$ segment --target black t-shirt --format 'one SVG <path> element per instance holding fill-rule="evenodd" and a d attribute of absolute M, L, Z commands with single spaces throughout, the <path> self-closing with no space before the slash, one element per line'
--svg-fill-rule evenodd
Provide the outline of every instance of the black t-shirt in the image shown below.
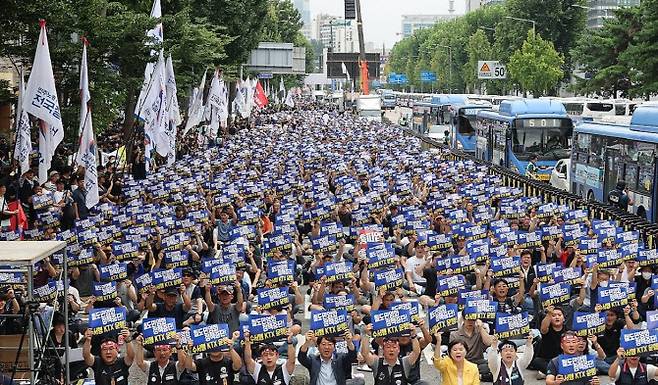
<path fill-rule="evenodd" d="M 118 358 L 113 365 L 106 365 L 100 356 L 95 356 L 94 365 L 93 363 L 92 369 L 94 372 L 94 376 L 96 385 L 112 385 L 112 380 L 115 380 L 114 385 L 128 385 L 129 366 L 125 364 L 125 360 L 122 356 Z"/>
<path fill-rule="evenodd" d="M 436 294 L 437 277 L 437 273 L 436 268 L 432 267 L 423 270 L 423 276 L 426 280 L 425 293 L 423 293 L 433 299 Z"/>
<path fill-rule="evenodd" d="M 552 325 L 550 325 L 547 334 L 542 334 L 542 338 L 539 350 L 536 357 L 547 359 L 551 359 L 556 357 L 561 353 L 560 340 L 562 335 L 567 329 L 563 326 L 562 330 L 558 331 L 553 329 Z"/>
<path fill-rule="evenodd" d="M 620 345 L 621 330 L 625 327 L 625 321 L 621 320 L 617 320 L 609 329 L 607 326 L 602 335 L 598 337 L 597 341 L 604 351 L 607 357 L 611 357 L 616 355 L 616 352 Z"/>
<path fill-rule="evenodd" d="M 216 385 L 220 384 L 225 385 L 233 385 L 234 381 L 235 372 L 232 367 L 232 362 L 228 357 L 224 357 L 219 361 L 212 361 L 209 356 L 204 358 L 195 360 L 195 363 L 199 379 L 199 385 Z"/>

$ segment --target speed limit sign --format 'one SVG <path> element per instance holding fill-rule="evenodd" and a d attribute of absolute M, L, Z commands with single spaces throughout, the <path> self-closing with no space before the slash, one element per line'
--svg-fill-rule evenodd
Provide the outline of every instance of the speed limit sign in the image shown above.
<path fill-rule="evenodd" d="M 498 61 L 478 61 L 478 79 L 506 79 L 506 66 Z"/>

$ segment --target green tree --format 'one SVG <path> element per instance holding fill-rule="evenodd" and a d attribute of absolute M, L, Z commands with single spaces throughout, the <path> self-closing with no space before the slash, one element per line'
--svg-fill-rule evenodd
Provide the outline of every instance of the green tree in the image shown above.
<path fill-rule="evenodd" d="M 599 95 L 617 97 L 619 92 L 624 97 L 630 96 L 631 81 L 630 76 L 631 70 L 628 65 L 628 60 L 621 60 L 621 56 L 629 47 L 634 37 L 642 27 L 640 19 L 640 7 L 623 8 L 616 11 L 616 17 L 606 20 L 602 28 L 582 35 L 573 51 L 572 56 L 578 59 L 578 63 L 582 66 L 582 70 L 588 75 L 585 79 L 579 79 L 575 85 L 573 90 L 586 94 L 595 93 Z"/>
<path fill-rule="evenodd" d="M 510 58 L 508 68 L 511 78 L 519 84 L 524 93 L 530 91 L 535 98 L 544 95 L 554 88 L 562 78 L 564 74 L 561 67 L 564 63 L 563 57 L 555 49 L 552 43 L 541 38 L 542 37 L 529 31 L 526 40 L 521 48 L 514 53 Z"/>
<path fill-rule="evenodd" d="M 470 36 L 466 48 L 468 60 L 462 68 L 462 76 L 465 82 L 467 90 L 482 92 L 482 87 L 485 83 L 477 77 L 478 67 L 478 61 L 483 60 L 489 60 L 492 56 L 492 48 L 491 44 L 483 30 L 478 30 Z"/>
<path fill-rule="evenodd" d="M 622 53 L 621 60 L 627 63 L 628 68 L 631 68 L 630 74 L 632 85 L 632 94 L 641 95 L 648 98 L 650 95 L 658 93 L 658 0 L 645 0 L 641 3 L 639 11 L 640 15 L 639 24 L 642 27 L 633 36 L 632 43 L 627 50 Z"/>

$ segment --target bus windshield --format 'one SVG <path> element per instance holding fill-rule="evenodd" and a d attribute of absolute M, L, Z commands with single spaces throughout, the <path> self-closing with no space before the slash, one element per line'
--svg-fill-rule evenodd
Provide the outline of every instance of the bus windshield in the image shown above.
<path fill-rule="evenodd" d="M 458 133 L 464 135 L 471 136 L 475 134 L 474 128 L 476 124 L 476 115 L 480 108 L 465 108 L 459 110 L 458 123 Z"/>
<path fill-rule="evenodd" d="M 517 119 L 511 130 L 512 136 L 513 151 L 519 160 L 529 160 L 532 154 L 537 154 L 540 160 L 557 160 L 567 158 L 570 156 L 571 141 L 573 130 L 571 119 L 555 118 L 548 118 L 544 119 Z"/>

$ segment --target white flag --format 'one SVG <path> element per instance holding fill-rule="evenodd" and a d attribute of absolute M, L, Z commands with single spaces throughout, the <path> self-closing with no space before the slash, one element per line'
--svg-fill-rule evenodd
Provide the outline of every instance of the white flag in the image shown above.
<path fill-rule="evenodd" d="M 146 64 L 143 85 L 135 107 L 135 114 L 137 114 L 145 98 L 149 83 L 154 70 L 154 63 L 150 62 Z M 146 35 L 149 39 L 146 44 L 148 46 L 160 45 L 164 42 L 163 31 L 163 27 L 162 23 L 158 23 L 154 28 L 146 32 Z M 160 19 L 162 16 L 160 0 L 154 0 L 151 12 L 150 17 L 154 19 Z M 157 51 L 151 50 L 151 57 L 156 55 Z"/>
<path fill-rule="evenodd" d="M 203 119 L 204 110 L 203 101 L 203 97 L 207 75 L 207 71 L 204 71 L 203 77 L 193 100 L 189 111 L 188 112 L 188 118 L 183 134 L 183 136 L 193 127 L 197 126 Z"/>
<path fill-rule="evenodd" d="M 236 93 L 235 97 L 233 101 L 233 110 L 237 112 L 241 117 L 245 118 L 249 115 L 246 111 L 247 108 L 246 103 L 245 96 L 242 90 L 242 86 L 243 82 L 241 82 L 236 84 Z"/>
<path fill-rule="evenodd" d="M 42 120 L 39 145 L 40 158 L 39 175 L 39 183 L 45 183 L 48 178 L 48 173 L 55 150 L 64 137 L 64 132 L 52 68 L 45 25 L 45 21 L 41 19 L 40 24 L 41 29 L 33 64 L 24 98 L 23 110 Z"/>
<path fill-rule="evenodd" d="M 164 143 L 161 147 L 157 142 L 160 135 L 166 128 L 167 121 L 166 110 L 165 60 L 161 52 L 147 88 L 146 95 L 141 107 L 137 113 L 137 117 L 144 122 L 145 142 L 145 161 L 147 170 L 150 170 L 151 149 L 155 148 L 162 156 L 166 156 L 168 152 L 168 143 Z"/>
<path fill-rule="evenodd" d="M 295 104 L 293 98 L 293 94 L 292 89 L 288 91 L 285 101 L 285 105 L 291 108 L 295 108 Z"/>
<path fill-rule="evenodd" d="M 168 114 L 167 135 L 169 150 L 167 156 L 167 164 L 171 165 L 174 163 L 176 154 L 176 145 L 177 127 L 182 123 L 177 96 L 177 88 L 171 55 L 167 58 L 166 65 L 166 74 L 167 78 L 166 87 L 167 102 L 166 105 Z"/>
<path fill-rule="evenodd" d="M 85 115 L 81 123 L 81 132 L 80 143 L 76 159 L 77 164 L 85 168 L 86 207 L 90 208 L 96 205 L 99 201 L 99 193 L 96 156 L 97 150 L 94 135 L 92 121 L 92 115 L 88 105 L 90 98 L 88 86 L 86 40 L 83 49 L 80 79 L 81 95 L 84 95 L 81 101 L 81 111 L 85 110 Z"/>
<path fill-rule="evenodd" d="M 227 126 L 227 122 L 229 113 L 228 108 L 228 96 L 229 98 L 228 92 L 225 81 L 222 78 L 220 81 L 220 104 L 218 113 L 221 127 L 226 128 Z"/>
<path fill-rule="evenodd" d="M 79 85 L 81 101 L 80 120 L 79 127 L 78 136 L 80 136 L 84 127 L 87 114 L 89 100 L 91 99 L 88 84 L 88 74 L 87 57 L 87 53 L 86 48 L 88 43 L 86 39 L 87 38 L 83 38 L 83 53 L 80 71 L 80 81 Z"/>
<path fill-rule="evenodd" d="M 346 75 L 347 77 L 348 82 L 350 82 L 350 76 L 348 71 L 344 62 L 341 62 L 342 73 Z"/>
<path fill-rule="evenodd" d="M 17 129 L 15 148 L 13 157 L 20 163 L 21 175 L 30 169 L 30 159 L 29 157 L 32 150 L 32 146 L 30 132 L 30 124 L 27 112 L 23 109 L 23 98 L 25 94 L 25 85 L 22 71 L 21 70 L 20 79 L 20 93 L 18 97 L 18 103 L 16 117 L 16 131 Z"/>
<path fill-rule="evenodd" d="M 215 70 L 211 83 L 206 104 L 206 119 L 209 120 L 209 130 L 210 128 L 209 136 L 211 139 L 215 139 L 220 125 L 219 109 L 221 108 L 222 100 L 221 87 L 218 70 Z"/>

